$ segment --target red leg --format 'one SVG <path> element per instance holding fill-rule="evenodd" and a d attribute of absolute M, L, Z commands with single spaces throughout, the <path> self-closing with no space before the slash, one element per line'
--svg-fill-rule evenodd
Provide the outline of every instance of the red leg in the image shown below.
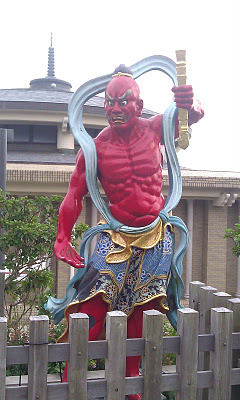
<path fill-rule="evenodd" d="M 95 322 L 94 326 L 91 329 L 89 326 L 89 341 L 92 341 L 97 340 L 103 328 L 107 311 L 108 311 L 108 304 L 102 299 L 101 295 L 99 295 L 95 297 L 90 299 L 85 302 L 81 303 L 79 306 L 78 312 L 85 313 L 94 318 Z"/>
<path fill-rule="evenodd" d="M 104 324 L 107 311 L 108 311 L 108 306 L 106 302 L 104 302 L 104 301 L 100 295 L 90 299 L 85 302 L 79 304 L 79 307 L 77 312 L 85 313 L 94 318 L 94 322 L 96 323 L 94 325 L 91 329 L 89 326 L 89 341 L 93 341 L 98 339 L 103 329 Z M 62 381 L 67 383 L 67 378 L 68 362 L 67 362 L 65 367 Z M 81 333 L 79 333 L 80 337 Z"/>

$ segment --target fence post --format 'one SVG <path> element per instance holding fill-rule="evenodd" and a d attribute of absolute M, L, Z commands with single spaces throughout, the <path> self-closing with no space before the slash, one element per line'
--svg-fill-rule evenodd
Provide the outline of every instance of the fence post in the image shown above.
<path fill-rule="evenodd" d="M 207 286 L 200 288 L 199 299 L 200 297 L 200 309 L 199 307 L 200 314 L 199 333 L 202 334 L 206 334 L 210 333 L 210 332 L 211 310 L 213 302 L 213 294 L 218 291 L 217 290 L 216 288 L 210 286 Z"/>
<path fill-rule="evenodd" d="M 189 308 L 183 309 L 178 309 L 178 321 L 177 332 L 180 337 L 180 354 L 177 354 L 176 370 L 179 374 L 180 388 L 176 393 L 176 400 L 189 400 L 196 399 L 197 391 L 197 370 L 198 348 L 198 331 L 199 317 L 198 312 Z"/>
<path fill-rule="evenodd" d="M 199 334 L 206 334 L 210 333 L 211 321 L 211 315 L 212 301 L 213 293 L 217 292 L 216 288 L 209 286 L 205 286 L 200 289 L 199 296 L 200 300 L 200 304 L 199 309 L 200 313 L 199 326 Z M 210 352 L 199 352 L 198 361 L 198 370 L 209 370 L 210 356 Z M 197 400 L 208 400 L 208 389 L 198 389 L 197 394 Z"/>
<path fill-rule="evenodd" d="M 233 298 L 228 300 L 227 304 L 227 308 L 229 308 L 232 312 L 233 310 L 233 332 L 240 332 L 240 298 Z M 240 386 L 240 385 L 233 385 L 231 389 L 231 400 L 239 400 Z M 237 369 L 238 365 L 238 360 L 240 357 L 240 350 L 233 350 L 233 354 L 232 367 Z"/>
<path fill-rule="evenodd" d="M 106 327 L 106 338 L 108 342 L 108 356 L 105 360 L 105 371 L 107 383 L 107 394 L 106 398 L 109 400 L 119 400 L 125 398 L 125 383 L 126 361 L 126 348 L 127 326 L 127 317 L 125 313 L 118 311 L 107 312 Z"/>
<path fill-rule="evenodd" d="M 205 286 L 205 284 L 199 281 L 194 281 L 189 283 L 189 307 L 197 311 L 199 311 L 199 304 L 200 300 L 199 299 L 200 288 L 204 286 Z"/>
<path fill-rule="evenodd" d="M 5 308 L 4 293 L 5 275 L 5 270 L 3 269 L 1 269 L 1 265 L 4 261 L 4 254 L 0 252 L 0 317 L 4 317 L 5 313 Z M 1 259 L 2 256 L 2 261 Z M 0 233 L 1 235 L 1 231 Z"/>
<path fill-rule="evenodd" d="M 162 366 L 163 344 L 163 315 L 161 312 L 154 310 L 143 311 L 143 336 L 145 339 L 145 354 L 143 358 L 143 365 L 144 387 L 144 395 L 141 397 L 145 400 L 153 400 L 151 399 L 160 400 L 161 398 L 162 376 Z"/>
<path fill-rule="evenodd" d="M 210 368 L 214 373 L 214 379 L 213 388 L 210 388 L 209 393 L 209 400 L 227 400 L 231 398 L 231 379 L 232 357 L 232 339 L 233 317 L 233 312 L 223 307 L 220 308 L 213 308 L 211 311 L 211 333 L 215 335 L 215 350 L 210 353 Z"/>
<path fill-rule="evenodd" d="M 227 308 L 228 300 L 231 299 L 232 296 L 230 294 L 223 292 L 217 292 L 213 294 L 212 301 L 212 308 L 216 308 L 223 307 Z"/>
<path fill-rule="evenodd" d="M 43 315 L 41 316 L 30 316 L 29 321 L 30 321 L 29 334 L 29 353 L 28 376 L 28 400 L 38 399 L 41 400 L 47 400 L 47 376 L 48 354 L 48 340 L 49 318 Z"/>
<path fill-rule="evenodd" d="M 5 400 L 6 376 L 6 356 L 7 336 L 7 318 L 3 317 L 0 317 L 0 398 L 1 400 Z"/>
<path fill-rule="evenodd" d="M 88 346 L 89 324 L 89 318 L 87 314 L 79 313 L 74 313 L 69 315 L 69 335 L 70 349 L 68 371 L 69 393 L 69 400 L 87 400 L 87 380 L 88 358 Z"/>

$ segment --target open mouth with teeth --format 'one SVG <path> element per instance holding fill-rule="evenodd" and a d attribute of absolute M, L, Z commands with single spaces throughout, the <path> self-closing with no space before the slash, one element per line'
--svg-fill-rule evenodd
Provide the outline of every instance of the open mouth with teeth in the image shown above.
<path fill-rule="evenodd" d="M 111 122 L 115 124 L 122 124 L 127 122 L 128 120 L 127 118 L 122 115 L 117 115 L 115 116 L 111 116 Z"/>

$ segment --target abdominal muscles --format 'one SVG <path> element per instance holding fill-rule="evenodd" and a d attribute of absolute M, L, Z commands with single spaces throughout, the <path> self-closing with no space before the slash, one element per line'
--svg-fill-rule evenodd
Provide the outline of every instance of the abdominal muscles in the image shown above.
<path fill-rule="evenodd" d="M 109 208 L 114 218 L 126 225 L 131 226 L 138 227 L 147 225 L 153 222 L 156 218 L 161 210 L 164 206 L 164 198 L 161 192 L 162 184 L 162 177 L 158 176 L 158 180 L 155 176 L 148 180 L 141 180 L 132 178 L 125 181 L 124 184 L 119 182 L 119 184 L 115 183 L 110 185 L 105 186 L 103 182 L 102 183 L 109 200 Z"/>

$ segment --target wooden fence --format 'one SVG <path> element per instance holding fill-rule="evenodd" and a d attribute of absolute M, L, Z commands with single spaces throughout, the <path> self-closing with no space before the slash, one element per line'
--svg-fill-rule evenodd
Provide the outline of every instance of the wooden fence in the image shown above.
<path fill-rule="evenodd" d="M 218 397 L 222 399 L 240 400 L 240 381 L 237 377 L 239 373 L 238 365 L 240 360 L 240 339 L 239 335 L 240 329 L 240 298 L 233 298 L 228 293 L 220 292 L 215 288 L 211 286 L 207 286 L 201 282 L 196 281 L 190 283 L 189 294 L 189 306 L 199 312 L 199 335 L 213 333 L 215 336 L 215 350 L 217 345 L 218 335 L 220 332 L 215 331 L 214 328 L 211 313 L 212 315 L 212 309 L 218 307 L 224 307 L 231 311 L 232 315 L 229 322 L 232 333 L 232 347 L 233 351 L 230 354 L 232 358 L 229 362 L 227 358 L 223 360 L 218 359 L 219 369 L 214 376 L 214 381 L 213 385 L 219 385 L 219 391 L 221 387 L 217 380 L 217 376 L 221 378 L 221 364 L 226 362 L 232 366 L 231 377 L 231 395 L 223 397 Z M 215 354 L 208 351 L 202 352 L 199 348 L 198 363 L 198 370 L 212 370 L 213 355 Z M 197 400 L 219 399 L 216 397 L 210 397 L 209 391 L 211 394 L 214 390 L 198 389 L 197 394 Z M 222 346 L 225 346 L 226 341 L 224 341 Z M 236 377 L 237 381 L 235 380 L 234 375 Z"/>
<path fill-rule="evenodd" d="M 191 400 L 207 398 L 214 400 L 231 400 L 231 390 L 240 386 L 240 368 L 232 368 L 232 362 L 236 362 L 240 349 L 240 334 L 233 331 L 239 329 L 240 299 L 232 299 L 199 282 L 191 282 L 190 287 L 190 303 L 193 308 L 186 308 L 178 311 L 178 335 L 174 337 L 163 337 L 163 315 L 154 310 L 144 312 L 142 339 L 126 339 L 127 329 L 127 316 L 120 312 L 111 312 L 107 314 L 106 327 L 106 340 L 93 342 L 88 342 L 88 328 L 89 320 L 87 314 L 71 314 L 70 319 L 70 327 L 69 344 L 48 344 L 48 316 L 30 317 L 30 329 L 29 346 L 6 347 L 7 318 L 0 318 L 0 400 L 7 400 L 48 400 L 84 400 L 104 397 L 108 400 L 124 400 L 126 394 L 142 393 L 143 400 L 161 400 L 161 392 L 175 390 L 177 400 Z M 28 385 L 16 386 L 6 386 L 6 364 L 28 364 Z M 69 361 L 69 383 L 47 383 L 47 363 L 54 361 Z M 88 359 L 98 359 L 105 358 L 105 378 L 87 380 Z M 125 377 L 126 356 L 138 356 L 143 356 L 142 375 L 138 377 Z M 162 374 L 162 355 L 168 353 L 177 353 L 176 373 Z M 224 305 L 217 302 L 225 300 Z M 203 333 L 198 330 L 210 330 Z M 216 301 L 214 309 L 211 304 Z"/>

